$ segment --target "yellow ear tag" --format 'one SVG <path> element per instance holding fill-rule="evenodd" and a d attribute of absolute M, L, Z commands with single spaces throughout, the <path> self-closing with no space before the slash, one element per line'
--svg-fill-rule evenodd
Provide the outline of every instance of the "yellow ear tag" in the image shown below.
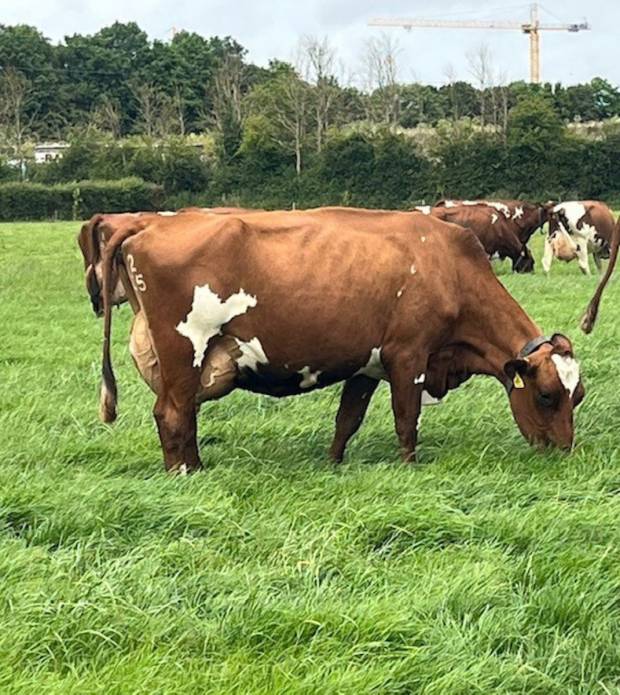
<path fill-rule="evenodd" d="M 521 389 L 525 388 L 525 385 L 520 374 L 516 373 L 514 377 L 513 382 L 513 387 L 517 389 Z"/>

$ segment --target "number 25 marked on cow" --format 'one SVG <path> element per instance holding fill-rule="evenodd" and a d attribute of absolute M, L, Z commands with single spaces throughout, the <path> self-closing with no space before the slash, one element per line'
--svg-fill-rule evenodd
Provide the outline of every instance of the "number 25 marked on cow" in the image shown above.
<path fill-rule="evenodd" d="M 135 283 L 136 287 L 142 292 L 146 291 L 146 284 L 142 273 L 138 273 L 135 264 L 134 258 L 132 254 L 128 254 L 127 258 L 129 265 L 130 271 L 133 276 Z"/>

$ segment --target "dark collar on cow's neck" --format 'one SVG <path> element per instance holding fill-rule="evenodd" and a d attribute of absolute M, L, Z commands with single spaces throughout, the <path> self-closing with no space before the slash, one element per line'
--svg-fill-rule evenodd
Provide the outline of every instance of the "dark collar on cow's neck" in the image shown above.
<path fill-rule="evenodd" d="M 526 343 L 517 355 L 517 359 L 524 359 L 526 358 L 540 348 L 543 344 L 552 344 L 551 338 L 547 336 L 539 336 Z M 508 395 L 510 395 L 514 387 L 513 381 L 511 380 L 506 387 Z"/>
<path fill-rule="evenodd" d="M 538 336 L 527 343 L 519 352 L 517 356 L 518 359 L 523 359 L 529 356 L 544 344 L 551 344 L 551 338 L 547 336 Z"/>

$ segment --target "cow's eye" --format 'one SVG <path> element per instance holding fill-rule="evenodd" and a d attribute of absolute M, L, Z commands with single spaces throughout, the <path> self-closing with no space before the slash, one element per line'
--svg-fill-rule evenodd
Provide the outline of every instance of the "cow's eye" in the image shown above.
<path fill-rule="evenodd" d="M 543 392 L 537 393 L 537 401 L 540 406 L 544 408 L 550 408 L 554 406 L 555 400 L 553 394 Z"/>

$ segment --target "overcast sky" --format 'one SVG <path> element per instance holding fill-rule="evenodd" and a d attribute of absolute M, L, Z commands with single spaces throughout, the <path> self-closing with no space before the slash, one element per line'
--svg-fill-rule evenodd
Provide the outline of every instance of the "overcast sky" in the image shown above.
<path fill-rule="evenodd" d="M 385 0 L 377 2 L 358 0 L 196 0 L 5 0 L 0 3 L 0 24 L 26 23 L 34 25 L 55 42 L 72 33 L 92 33 L 114 21 L 135 21 L 153 38 L 170 39 L 173 28 L 198 32 L 204 35 L 231 35 L 249 50 L 249 59 L 264 66 L 271 57 L 290 60 L 301 34 L 328 36 L 350 75 L 355 70 L 366 39 L 379 34 L 380 30 L 366 25 L 372 17 L 411 17 L 441 19 L 527 19 L 530 6 L 515 4 L 514 0 Z M 620 23 L 620 2 L 616 0 L 547 0 L 541 8 L 541 21 L 571 23 L 588 19 L 592 30 L 576 34 L 564 32 L 542 32 L 542 80 L 567 84 L 588 81 L 595 76 L 605 77 L 615 84 L 620 83 L 620 43 L 617 36 Z M 511 80 L 528 78 L 528 38 L 519 32 L 460 29 L 418 29 L 408 33 L 401 29 L 389 29 L 400 45 L 399 67 L 401 79 L 435 83 L 445 82 L 446 65 L 452 64 L 458 78 L 469 79 L 466 54 L 484 42 L 493 54 L 495 67 Z"/>

